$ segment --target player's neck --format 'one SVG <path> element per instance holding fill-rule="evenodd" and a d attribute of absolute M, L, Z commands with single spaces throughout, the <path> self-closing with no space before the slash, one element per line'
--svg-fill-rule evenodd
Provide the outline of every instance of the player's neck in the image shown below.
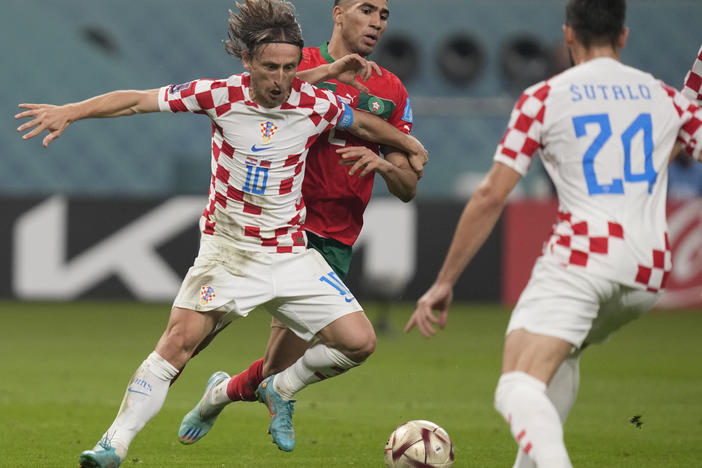
<path fill-rule="evenodd" d="M 574 63 L 578 65 L 588 61 L 600 58 L 610 58 L 619 61 L 620 59 L 618 50 L 609 45 L 599 46 L 593 46 L 586 48 L 578 45 L 571 47 L 571 53 Z"/>

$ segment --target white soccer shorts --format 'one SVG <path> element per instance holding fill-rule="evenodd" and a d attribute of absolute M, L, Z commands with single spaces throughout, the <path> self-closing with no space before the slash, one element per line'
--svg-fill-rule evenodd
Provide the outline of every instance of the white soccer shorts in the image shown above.
<path fill-rule="evenodd" d="M 275 317 L 302 339 L 309 341 L 324 327 L 340 317 L 363 309 L 353 295 L 316 250 L 310 249 L 303 253 L 266 253 L 240 250 L 215 239 L 203 238 L 197 258 L 188 272 L 174 301 L 174 306 L 198 311 L 221 311 L 226 313 L 212 334 L 212 336 L 237 318 L 246 316 L 255 308 L 262 305 Z"/>
<path fill-rule="evenodd" d="M 598 343 L 606 340 L 610 334 L 625 324 L 643 315 L 654 306 L 660 294 L 625 286 L 610 280 L 593 276 L 584 271 L 573 268 L 565 268 L 550 260 L 540 257 L 533 268 L 530 280 L 521 295 L 509 321 L 506 334 L 518 329 L 524 329 L 533 333 L 557 337 L 569 342 L 579 349 L 585 343 Z"/>

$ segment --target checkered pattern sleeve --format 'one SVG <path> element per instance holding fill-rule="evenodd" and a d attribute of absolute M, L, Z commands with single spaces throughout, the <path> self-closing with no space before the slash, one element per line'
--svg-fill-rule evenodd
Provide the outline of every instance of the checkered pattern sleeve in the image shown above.
<path fill-rule="evenodd" d="M 296 78 L 293 84 L 293 91 L 295 91 L 295 95 L 291 97 L 287 104 L 283 104 L 282 109 L 293 109 L 296 107 L 302 109 L 307 109 L 308 116 L 315 128 L 316 132 L 315 138 L 319 135 L 335 127 L 344 113 L 344 103 L 339 100 L 334 93 L 326 89 L 318 88 Z"/>
<path fill-rule="evenodd" d="M 189 112 L 205 114 L 215 117 L 229 110 L 232 101 L 230 95 L 233 88 L 227 84 L 227 80 L 218 80 L 200 79 L 182 84 L 165 86 L 159 90 L 159 107 L 162 112 Z"/>
<path fill-rule="evenodd" d="M 323 133 L 335 127 L 339 122 L 344 113 L 344 103 L 340 101 L 336 95 L 329 90 L 310 86 L 314 95 L 314 112 L 310 117 L 316 127 L 319 134 Z"/>
<path fill-rule="evenodd" d="M 702 104 L 702 47 L 701 47 L 695 60 L 690 70 L 686 76 L 682 92 L 688 98 Z"/>
<path fill-rule="evenodd" d="M 516 103 L 511 115 L 509 123 L 502 139 L 497 148 L 494 159 L 507 165 L 522 175 L 526 174 L 532 162 L 534 153 L 541 147 L 541 133 L 543 128 L 546 105 L 546 101 L 551 88 L 547 82 L 542 82 L 527 89 Z"/>
<path fill-rule="evenodd" d="M 682 122 L 678 136 L 678 140 L 683 146 L 686 152 L 698 160 L 702 162 L 702 109 L 694 102 L 692 102 L 675 89 L 664 84 L 663 87 L 672 100 L 673 105 Z"/>

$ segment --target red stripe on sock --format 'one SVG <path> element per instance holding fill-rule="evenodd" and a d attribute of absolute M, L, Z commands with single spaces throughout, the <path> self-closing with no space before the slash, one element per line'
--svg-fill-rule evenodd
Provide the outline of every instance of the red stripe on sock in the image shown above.
<path fill-rule="evenodd" d="M 256 401 L 255 391 L 263 380 L 262 370 L 263 364 L 263 359 L 259 359 L 251 364 L 248 369 L 235 376 L 231 377 L 227 385 L 227 396 L 233 401 Z"/>
<path fill-rule="evenodd" d="M 516 437 L 516 440 L 519 442 L 525 436 L 526 432 L 526 430 L 522 430 Z"/>
<path fill-rule="evenodd" d="M 530 442 L 524 447 L 524 452 L 528 455 L 532 448 L 532 443 Z"/>

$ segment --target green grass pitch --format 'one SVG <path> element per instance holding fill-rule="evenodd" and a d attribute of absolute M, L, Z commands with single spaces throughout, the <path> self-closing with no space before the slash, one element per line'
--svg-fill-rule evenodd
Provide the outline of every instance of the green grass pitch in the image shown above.
<path fill-rule="evenodd" d="M 395 304 L 390 307 L 391 333 L 379 335 L 376 352 L 366 364 L 340 377 L 311 386 L 299 393 L 294 420 L 298 443 L 292 454 L 277 450 L 266 433 L 268 414 L 259 403 L 235 403 L 224 411 L 210 434 L 194 446 L 180 446 L 176 433 L 182 416 L 200 399 L 206 379 L 214 371 L 238 372 L 263 353 L 268 333 L 269 316 L 257 310 L 248 318 L 233 323 L 204 353 L 194 359 L 169 394 L 163 409 L 134 440 L 124 467 L 382 467 L 383 447 L 388 434 L 399 424 L 410 419 L 429 419 L 443 426 L 454 439 L 457 467 L 510 467 L 516 449 L 505 423 L 492 407 L 493 390 L 499 373 L 502 336 L 510 311 L 495 305 L 462 305 L 452 308 L 448 329 L 427 341 L 414 332 L 408 336 L 400 332 L 412 309 L 412 304 Z M 76 467 L 79 452 L 92 447 L 114 417 L 131 374 L 152 349 L 167 320 L 168 305 L 93 302 L 62 304 L 0 302 L 0 467 Z M 702 369 L 700 347 L 702 312 L 655 312 L 618 332 L 609 343 L 588 349 L 582 358 L 580 395 L 565 429 L 566 439 L 575 467 L 702 467 Z M 367 304 L 369 316 L 376 317 L 382 305 Z M 639 428 L 629 420 L 638 414 L 643 424 Z"/>

